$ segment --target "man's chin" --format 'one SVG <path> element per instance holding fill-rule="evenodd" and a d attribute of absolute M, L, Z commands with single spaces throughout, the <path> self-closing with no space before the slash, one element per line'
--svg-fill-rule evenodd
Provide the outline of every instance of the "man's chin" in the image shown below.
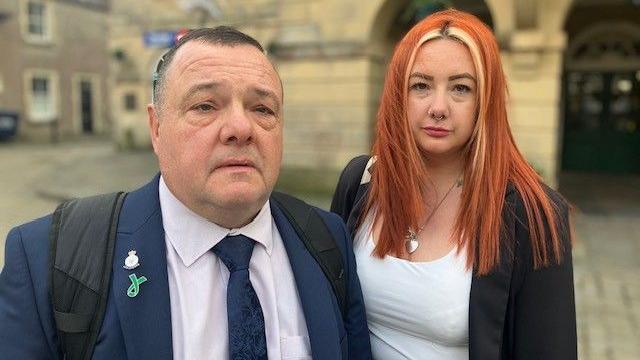
<path fill-rule="evenodd" d="M 259 190 L 252 186 L 236 186 L 220 189 L 218 199 L 222 206 L 230 210 L 238 209 L 240 210 L 244 208 L 262 207 L 266 201 L 269 195 L 269 192 L 265 190 Z"/>

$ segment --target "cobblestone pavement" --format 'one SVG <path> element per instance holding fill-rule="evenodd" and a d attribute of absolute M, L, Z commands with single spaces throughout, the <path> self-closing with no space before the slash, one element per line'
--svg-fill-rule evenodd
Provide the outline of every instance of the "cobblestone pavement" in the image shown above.
<path fill-rule="evenodd" d="M 623 177 L 564 175 L 561 180 L 561 190 L 578 208 L 575 218 L 577 241 L 574 251 L 574 270 L 579 343 L 579 356 L 581 360 L 640 360 L 640 177 Z M 156 159 L 151 152 L 118 153 L 106 140 L 84 139 L 77 142 L 54 145 L 0 144 L 0 267 L 4 261 L 4 240 L 11 227 L 53 211 L 59 201 L 69 198 L 113 191 L 133 189 L 147 182 L 157 171 Z M 313 199 L 321 207 L 328 207 L 328 199 Z"/>
<path fill-rule="evenodd" d="M 114 151 L 111 144 L 105 140 L 83 139 L 76 143 L 64 143 L 56 145 L 28 145 L 9 143 L 0 143 L 0 237 L 1 247 L 0 254 L 3 260 L 4 240 L 11 227 L 54 211 L 59 202 L 70 198 L 114 191 L 133 189 L 147 182 L 157 171 L 155 156 L 149 151 L 142 152 L 120 153 Z"/>
<path fill-rule="evenodd" d="M 574 272 L 580 360 L 640 360 L 640 176 L 617 177 L 609 176 L 592 176 L 588 178 L 577 175 L 565 175 L 561 180 L 561 192 L 574 203 L 578 209 L 576 219 L 577 242 L 574 251 Z"/>

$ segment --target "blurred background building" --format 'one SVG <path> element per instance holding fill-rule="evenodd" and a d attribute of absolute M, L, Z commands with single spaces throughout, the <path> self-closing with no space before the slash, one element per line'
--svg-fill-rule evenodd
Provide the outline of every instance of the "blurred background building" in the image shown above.
<path fill-rule="evenodd" d="M 4 238 L 12 227 L 52 211 L 61 200 L 138 187 L 159 170 L 149 144 L 145 106 L 151 100 L 151 81 L 158 59 L 186 29 L 204 26 L 232 25 L 254 36 L 266 47 L 283 80 L 285 91 L 284 164 L 277 187 L 327 209 L 338 173 L 352 156 L 369 152 L 385 68 L 395 44 L 411 26 L 429 13 L 451 6 L 476 14 L 493 29 L 499 42 L 510 87 L 510 120 L 518 145 L 532 165 L 576 206 L 575 218 L 577 237 L 573 253 L 580 360 L 640 360 L 640 97 L 640 0 L 110 0 L 0 0 L 0 268 L 4 260 Z M 135 148 L 143 151 L 116 151 Z"/>
<path fill-rule="evenodd" d="M 110 92 L 108 86 L 109 72 L 108 41 L 108 11 L 107 0 L 67 0 L 63 1 L 1 0 L 0 5 L 0 92 L 0 109 L 5 115 L 0 122 L 0 132 L 10 127 L 7 113 L 18 118 L 18 130 L 21 139 L 41 141 L 64 135 L 97 134 L 109 131 L 112 119 L 108 101 Z"/>
<path fill-rule="evenodd" d="M 285 90 L 285 167 L 338 170 L 354 155 L 368 152 L 386 65 L 395 44 L 414 23 L 431 12 L 451 6 L 474 13 L 492 27 L 500 43 L 511 94 L 510 112 L 512 127 L 519 146 L 531 163 L 551 184 L 556 185 L 559 172 L 565 170 L 597 172 L 640 173 L 640 1 L 622 0 L 456 0 L 449 1 L 411 0 L 235 0 L 167 0 L 137 1 L 113 0 L 109 50 L 112 57 L 114 133 L 116 141 L 123 146 L 145 146 L 148 142 L 144 106 L 150 97 L 151 75 L 160 56 L 173 42 L 173 36 L 184 28 L 228 24 L 254 35 L 267 48 L 283 79 Z"/>
<path fill-rule="evenodd" d="M 452 6 L 476 14 L 493 29 L 499 41 L 510 88 L 510 119 L 517 142 L 529 161 L 551 185 L 558 185 L 558 176 L 563 170 L 599 173 L 640 173 L 640 0 L 197 0 L 3 0 L 0 5 L 0 111 L 16 113 L 19 118 L 18 139 L 37 140 L 86 134 L 110 134 L 119 148 L 149 148 L 145 106 L 150 100 L 151 77 L 159 58 L 187 28 L 230 24 L 256 37 L 268 50 L 281 75 L 285 89 L 285 168 L 303 168 L 333 177 L 355 154 L 368 153 L 386 66 L 394 46 L 412 25 L 433 11 Z"/>

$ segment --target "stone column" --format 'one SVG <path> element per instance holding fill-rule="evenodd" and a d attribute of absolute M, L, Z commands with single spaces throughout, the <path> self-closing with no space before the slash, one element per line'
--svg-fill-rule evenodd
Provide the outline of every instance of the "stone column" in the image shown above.
<path fill-rule="evenodd" d="M 561 110 L 561 87 L 563 51 L 566 45 L 566 35 L 559 31 L 553 34 L 545 34 L 539 29 L 515 31 L 511 36 L 509 48 L 503 51 L 503 59 L 510 88 L 510 112 L 511 126 L 518 146 L 530 163 L 543 177 L 548 184 L 553 187 L 557 186 L 561 154 L 562 115 Z"/>
<path fill-rule="evenodd" d="M 369 70 L 370 63 L 363 52 L 363 45 L 356 42 L 305 42 L 283 46 L 273 52 L 278 64 L 278 68 L 284 84 L 284 145 L 285 149 L 283 162 L 285 166 L 337 170 L 342 168 L 354 154 L 365 153 L 369 151 L 369 134 L 367 130 L 370 123 L 368 84 Z"/>

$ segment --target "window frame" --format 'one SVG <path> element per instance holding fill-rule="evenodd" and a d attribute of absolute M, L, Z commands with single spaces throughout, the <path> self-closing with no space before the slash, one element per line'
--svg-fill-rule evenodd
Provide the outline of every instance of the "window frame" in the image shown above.
<path fill-rule="evenodd" d="M 59 93 L 59 78 L 57 73 L 53 70 L 41 69 L 30 69 L 24 72 L 24 95 L 25 107 L 28 121 L 35 124 L 47 124 L 57 120 L 60 114 Z M 36 95 L 33 88 L 34 80 L 39 78 L 46 79 L 47 83 L 48 103 L 49 108 L 44 112 L 36 108 Z"/>
<path fill-rule="evenodd" d="M 42 0 L 21 0 L 21 7 L 20 16 L 22 25 L 21 28 L 23 37 L 26 42 L 36 44 L 47 44 L 53 42 L 53 21 L 52 10 L 53 2 Z M 31 32 L 33 23 L 34 15 L 30 14 L 30 8 L 32 4 L 42 6 L 42 14 L 40 14 L 40 23 L 36 24 L 41 28 L 42 32 L 41 34 Z"/>

